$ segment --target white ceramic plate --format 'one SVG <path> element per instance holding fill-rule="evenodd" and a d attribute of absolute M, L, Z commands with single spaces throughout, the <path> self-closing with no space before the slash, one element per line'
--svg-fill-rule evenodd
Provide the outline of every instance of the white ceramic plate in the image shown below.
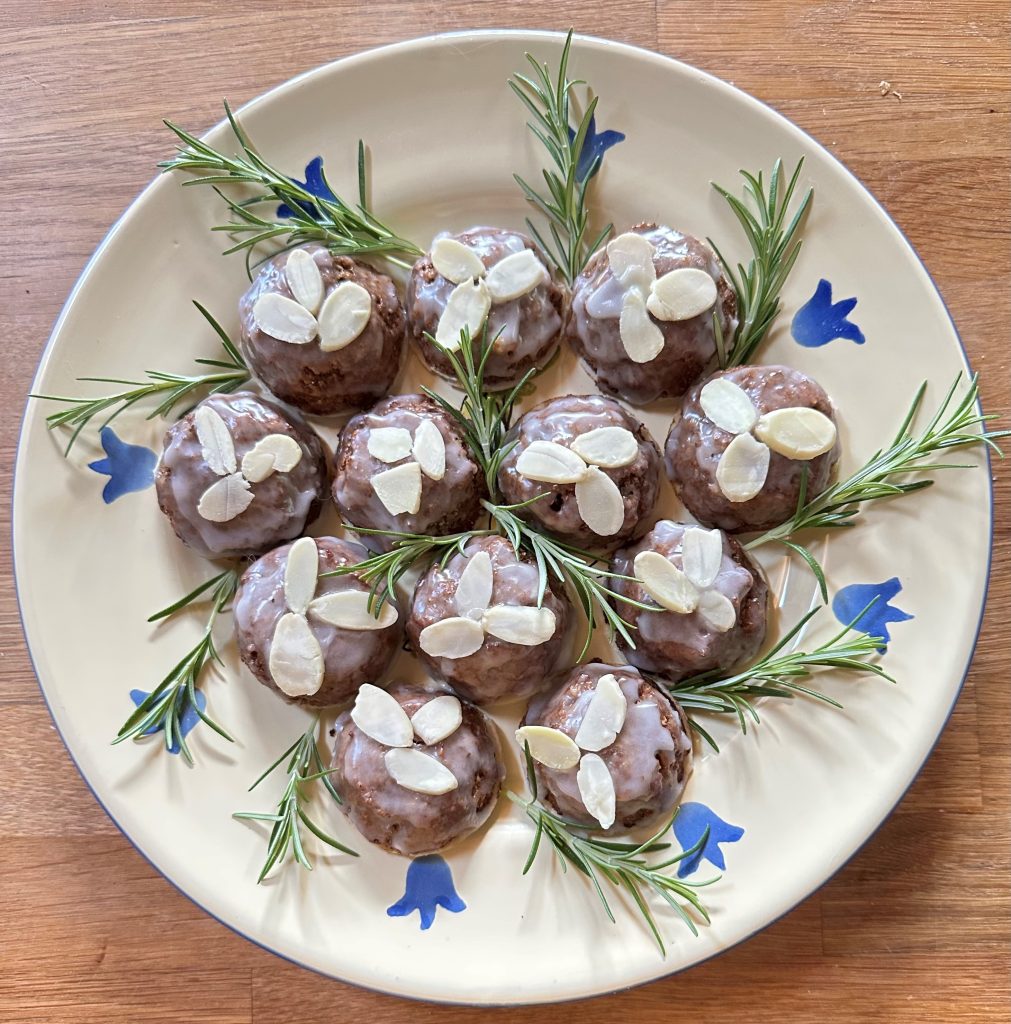
<path fill-rule="evenodd" d="M 445 857 L 464 911 L 439 908 L 430 929 L 419 928 L 419 914 L 387 914 L 404 893 L 408 862 L 371 848 L 330 808 L 326 820 L 364 855 L 358 863 L 320 851 L 312 874 L 292 867 L 259 888 L 254 880 L 265 850 L 261 832 L 230 817 L 236 809 L 270 809 L 278 786 L 247 795 L 248 784 L 309 720 L 240 671 L 233 645 L 226 644 L 226 671 L 205 685 L 212 712 L 238 739 L 233 747 L 200 727 L 189 736 L 197 767 L 166 754 L 160 742 L 112 747 L 109 742 L 131 707 L 130 689 L 151 689 L 201 629 L 199 614 L 158 629 L 143 620 L 208 574 L 207 565 L 176 542 L 148 489 L 103 503 L 104 477 L 86 467 L 101 454 L 90 441 L 66 464 L 35 403 L 28 410 L 17 463 L 14 540 L 24 625 L 43 690 L 70 752 L 102 804 L 144 855 L 193 900 L 240 933 L 301 964 L 364 986 L 435 1001 L 510 1003 L 572 999 L 644 982 L 709 958 L 775 920 L 818 887 L 866 840 L 902 795 L 933 745 L 965 677 L 980 617 L 989 557 L 989 480 L 984 468 L 947 476 L 930 492 L 871 511 L 854 533 L 833 537 L 826 554 L 832 589 L 891 581 L 892 605 L 915 617 L 893 622 L 885 664 L 899 684 L 825 677 L 820 685 L 847 706 L 842 713 L 805 701 L 763 705 L 761 726 L 742 736 L 726 721 L 715 726 L 723 753 L 700 752 L 687 795 L 696 836 L 712 810 L 732 831 L 715 824 L 711 861 L 726 860 L 722 879 L 704 893 L 713 921 L 696 939 L 668 914 L 661 917 L 669 954 L 662 960 L 639 919 L 616 897 L 618 924 L 608 924 L 582 878 L 565 878 L 545 850 L 527 879 L 520 876 L 532 829 L 505 799 L 488 827 Z M 928 407 L 966 365 L 955 330 L 927 273 L 893 223 L 860 184 L 824 150 L 777 114 L 722 82 L 661 56 L 615 43 L 580 38 L 573 48 L 572 69 L 599 93 L 598 127 L 628 136 L 607 154 L 594 194 L 597 211 L 620 227 L 652 218 L 716 240 L 734 257 L 745 257 L 742 236 L 709 181 L 738 189 L 737 170 L 806 159 L 804 180 L 817 194 L 778 327 L 759 358 L 794 365 L 824 383 L 840 409 L 846 473 L 892 436 L 921 377 L 929 378 Z M 562 38 L 554 34 L 479 32 L 417 40 L 352 57 L 297 78 L 242 109 L 241 121 L 264 152 L 294 173 L 319 153 L 336 187 L 353 193 L 355 141 L 363 136 L 372 147 L 374 206 L 400 232 L 425 244 L 437 230 L 487 223 L 521 227 L 526 213 L 511 172 L 535 178 L 542 154 L 524 127 L 524 112 L 504 84 L 529 49 L 556 63 Z M 213 195 L 168 177 L 155 181 L 125 214 L 95 255 L 67 304 L 42 361 L 34 390 L 74 395 L 80 375 L 132 376 L 149 367 L 187 371 L 191 357 L 212 352 L 214 337 L 188 304 L 199 298 L 235 333 L 236 303 L 245 281 L 241 257 L 220 258 L 221 238 L 206 231 L 220 214 Z M 850 317 L 867 339 L 804 347 L 791 338 L 791 320 L 824 278 L 837 299 L 858 298 Z M 772 552 L 765 563 L 784 605 L 778 628 L 788 626 L 815 595 L 809 575 Z M 594 390 L 570 352 L 539 386 L 539 395 Z M 430 903 L 446 885 L 441 862 L 415 867 L 411 899 Z M 127 442 L 156 447 L 161 428 L 134 418 L 115 425 Z M 412 353 L 396 390 L 409 391 L 428 378 Z M 671 417 L 667 406 L 644 416 L 661 444 Z M 510 786 L 522 786 L 516 757 L 510 752 Z M 662 512 L 680 514 L 668 486 Z M 837 626 L 826 610 L 816 635 Z M 705 860 L 693 879 L 719 873 Z M 406 654 L 394 671 L 417 673 Z M 221 125 L 209 141 L 231 145 Z M 332 512 L 312 532 L 333 530 Z M 498 716 L 509 731 L 516 713 Z"/>

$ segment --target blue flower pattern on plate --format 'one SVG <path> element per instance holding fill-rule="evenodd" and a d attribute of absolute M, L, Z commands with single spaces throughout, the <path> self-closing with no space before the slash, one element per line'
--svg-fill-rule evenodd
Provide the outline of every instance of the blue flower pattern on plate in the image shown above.
<path fill-rule="evenodd" d="M 797 343 L 805 347 L 820 347 L 836 339 L 847 339 L 861 346 L 865 341 L 865 336 L 860 328 L 847 318 L 857 304 L 857 298 L 849 298 L 832 303 L 832 285 L 827 279 L 821 279 L 812 298 L 797 311 L 791 325 L 791 333 Z"/>
<path fill-rule="evenodd" d="M 595 116 L 591 116 L 588 129 L 578 158 L 576 172 L 577 180 L 581 182 L 596 174 L 600 165 L 590 174 L 591 168 L 598 157 L 602 160 L 607 150 L 625 140 L 626 136 L 621 132 L 610 130 L 596 131 Z M 570 126 L 569 131 L 570 142 L 575 138 L 575 132 Z"/>
<path fill-rule="evenodd" d="M 157 454 L 147 447 L 129 444 L 121 440 L 110 426 L 104 426 L 100 433 L 100 440 L 107 457 L 87 464 L 89 469 L 109 477 L 102 493 L 103 501 L 108 505 L 125 494 L 146 489 L 153 484 Z"/>
<path fill-rule="evenodd" d="M 200 721 L 200 717 L 192 704 L 187 704 L 180 720 L 180 727 L 183 737 L 187 736 Z M 149 696 L 148 692 L 138 689 L 132 689 L 129 695 L 135 706 L 139 707 L 142 702 Z M 197 689 L 196 694 L 196 704 L 200 711 L 204 711 L 206 707 L 206 698 L 202 692 Z M 174 739 L 168 750 L 173 754 L 179 754 L 180 750 L 178 739 Z M 163 730 L 160 725 L 146 730 L 144 735 L 152 735 Z"/>
<path fill-rule="evenodd" d="M 890 604 L 891 600 L 904 589 L 897 576 L 880 583 L 852 584 L 843 588 L 835 595 L 832 605 L 833 614 L 844 625 L 853 624 L 854 628 L 884 641 L 879 649 L 883 651 L 891 639 L 887 624 L 911 620 L 914 616 Z"/>
<path fill-rule="evenodd" d="M 703 847 L 694 854 L 679 863 L 677 875 L 681 878 L 687 877 L 699 868 L 703 859 L 708 861 L 722 871 L 726 867 L 724 855 L 720 843 L 736 843 L 743 837 L 745 829 L 726 822 L 707 806 L 701 803 L 688 802 L 682 804 L 674 820 L 673 831 L 683 850 L 689 850 L 700 841 L 708 828 L 709 834 Z"/>
<path fill-rule="evenodd" d="M 386 910 L 389 917 L 404 917 L 418 910 L 421 930 L 428 930 L 434 922 L 438 906 L 456 914 L 466 909 L 466 904 L 456 892 L 450 867 L 440 855 L 428 855 L 413 860 L 407 870 L 404 896 Z"/>
<path fill-rule="evenodd" d="M 291 179 L 293 183 L 302 187 L 315 196 L 331 201 L 336 201 L 337 197 L 326 183 L 323 172 L 323 160 L 322 156 L 316 156 L 305 166 L 305 180 Z M 288 204 L 281 204 L 277 210 L 277 218 L 290 219 L 295 214 Z M 315 208 L 310 203 L 300 203 L 301 208 L 311 216 L 315 216 Z"/>

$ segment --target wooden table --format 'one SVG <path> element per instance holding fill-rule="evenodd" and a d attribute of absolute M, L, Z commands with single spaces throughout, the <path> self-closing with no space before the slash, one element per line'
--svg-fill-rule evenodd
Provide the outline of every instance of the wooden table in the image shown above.
<path fill-rule="evenodd" d="M 741 0 L 729 5 L 671 0 L 557 0 L 552 4 L 502 0 L 357 0 L 204 3 L 199 0 L 43 0 L 34 4 L 1 0 L 0 208 L 7 244 L 0 288 L 5 334 L 2 507 L 7 515 L 20 414 L 36 362 L 65 297 L 109 225 L 149 179 L 168 146 L 162 116 L 199 128 L 218 120 L 222 95 L 239 104 L 305 69 L 364 48 L 429 32 L 470 27 L 574 28 L 656 49 L 715 73 L 777 107 L 840 157 L 880 198 L 920 252 L 949 304 L 977 369 L 989 411 L 1008 412 L 1009 236 L 1009 6 L 1000 0 L 950 0 L 945 5 L 896 0 Z M 998 551 L 986 625 L 968 684 L 936 752 L 900 808 L 852 863 L 814 897 L 756 939 L 690 973 L 627 994 L 549 1011 L 556 1021 L 609 1022 L 618 1018 L 765 1021 L 995 1022 L 1009 1020 L 1009 669 L 1008 472 L 998 466 Z M 234 1024 L 349 1020 L 366 1015 L 377 1021 L 474 1021 L 480 1011 L 429 1007 L 362 992 L 300 970 L 254 947 L 205 915 L 150 868 L 104 815 L 72 767 L 41 700 L 23 644 L 6 550 L 0 556 L 3 576 L 0 718 L 0 1020 L 7 1022 L 207 1022 Z M 539 1021 L 544 1011 L 529 1009 L 499 1014 L 515 1021 Z"/>

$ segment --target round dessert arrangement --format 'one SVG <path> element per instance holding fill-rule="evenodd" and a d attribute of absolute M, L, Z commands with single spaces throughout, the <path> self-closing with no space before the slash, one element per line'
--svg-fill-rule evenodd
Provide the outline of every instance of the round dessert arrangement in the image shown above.
<path fill-rule="evenodd" d="M 272 124 L 288 170 L 278 170 L 248 137 L 245 113 L 201 140 L 170 124 L 180 145 L 157 192 L 167 197 L 175 178 L 228 192 L 224 225 L 247 255 L 248 280 L 218 286 L 214 306 L 231 312 L 213 325 L 222 351 L 200 350 L 195 376 L 152 370 L 144 382 L 88 377 L 131 388 L 99 399 L 61 397 L 43 365 L 36 397 L 63 404 L 44 424 L 74 444 L 93 427 L 106 455 L 83 468 L 110 477 L 103 494 L 112 514 L 152 484 L 161 514 L 117 527 L 132 563 L 135 531 L 175 574 L 201 582 L 150 620 L 205 615 L 197 644 L 147 691 L 136 689 L 116 739 L 156 745 L 203 770 L 209 745 L 236 741 L 211 767 L 197 800 L 211 800 L 239 761 L 261 809 L 235 812 L 214 835 L 201 900 L 285 955 L 366 985 L 416 995 L 487 1002 L 565 998 L 641 981 L 716 953 L 785 911 L 784 901 L 754 895 L 786 846 L 804 844 L 786 807 L 817 820 L 829 761 L 812 763 L 809 717 L 856 689 L 855 712 L 815 719 L 832 751 L 868 749 L 864 777 L 884 794 L 846 835 L 824 820 L 791 897 L 806 896 L 881 819 L 936 734 L 948 682 L 938 681 L 916 734 L 875 747 L 862 728 L 882 700 L 890 724 L 907 720 L 910 708 L 868 693 L 892 665 L 889 626 L 914 619 L 897 569 L 847 571 L 845 528 L 873 516 L 874 503 L 919 494 L 938 455 L 1001 438 L 976 406 L 976 383 L 955 384 L 924 427 L 916 421 L 924 390 L 897 401 L 900 428 L 868 426 L 863 392 L 819 348 L 860 330 L 840 332 L 826 279 L 805 304 L 786 282 L 818 273 L 798 259 L 815 185 L 830 207 L 854 188 L 825 154 L 745 175 L 743 189 L 689 185 L 666 183 L 679 151 L 656 139 L 668 170 L 647 195 L 632 170 L 645 152 L 628 131 L 628 157 L 607 157 L 627 134 L 597 128 L 597 100 L 566 69 L 578 56 L 613 86 L 626 49 L 572 41 L 549 37 L 534 37 L 553 57 L 509 81 L 524 102 L 541 165 L 515 176 L 532 219 L 471 196 L 393 228 L 373 211 L 360 144 L 356 201 L 317 156 L 293 177 L 283 116 Z M 115 813 L 140 798 L 119 795 L 134 784 L 187 835 L 160 773 L 106 785 L 101 770 L 95 788 Z M 302 102 L 333 110 L 338 95 L 371 95 L 368 73 L 354 70 L 335 94 L 324 69 L 307 78 Z M 169 423 L 155 452 L 118 416 L 150 398 Z M 492 935 L 534 987 L 519 994 L 503 990 Z M 465 50 L 471 70 L 515 59 L 516 42 L 489 37 L 490 52 Z M 319 900 L 302 887 L 252 885 L 299 865 L 313 870 Z M 970 520 L 978 490 L 940 490 L 949 521 Z M 394 78 L 438 77 L 421 42 Z M 496 182 L 502 163 L 473 153 L 471 138 L 454 152 L 460 176 L 471 158 Z M 136 574 L 116 592 L 124 603 L 147 602 L 158 585 Z M 769 111 L 749 114 L 791 153 L 797 141 Z M 455 131 L 469 98 L 447 79 L 443 98 Z M 106 692 L 53 700 L 60 726 L 65 699 L 113 714 Z M 750 744 L 760 713 L 777 716 L 773 744 Z M 425 932 L 453 916 L 453 945 L 426 944 Z M 978 585 L 963 572 L 953 586 L 967 609 Z M 720 249 L 735 223 L 745 229 L 732 261 Z M 417 911 L 421 939 L 389 930 Z M 319 913 L 341 904 L 341 942 Z M 538 933 L 549 936 L 532 966 L 521 954 Z M 223 866 L 230 843 L 244 851 L 242 873 Z M 932 558 L 947 552 L 950 530 L 932 532 Z M 418 181 L 432 165 L 412 133 Z M 826 572 L 821 537 L 841 537 Z M 867 795 L 832 777 L 852 807 Z M 623 223 L 590 233 L 611 208 Z M 879 767 L 900 748 L 909 755 L 901 766 Z M 748 833 L 754 869 L 735 846 Z M 645 964 L 647 943 L 671 960 Z M 827 214 L 841 246 L 848 226 Z M 924 627 L 945 628 L 917 604 Z"/>

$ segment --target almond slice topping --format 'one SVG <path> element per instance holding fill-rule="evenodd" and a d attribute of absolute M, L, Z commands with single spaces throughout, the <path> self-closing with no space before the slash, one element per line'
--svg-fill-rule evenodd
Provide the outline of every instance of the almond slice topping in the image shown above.
<path fill-rule="evenodd" d="M 303 249 L 294 249 L 290 253 L 285 263 L 284 273 L 287 284 L 295 300 L 313 314 L 318 311 L 324 295 L 324 282 L 318 266 L 312 255 Z"/>
<path fill-rule="evenodd" d="M 395 467 L 372 476 L 370 481 L 374 492 L 391 515 L 416 514 L 419 510 L 422 491 L 421 467 L 415 461 Z"/>
<path fill-rule="evenodd" d="M 588 812 L 596 819 L 602 829 L 608 829 L 614 824 L 616 796 L 612 777 L 604 761 L 596 753 L 589 753 L 582 756 L 576 780 L 581 799 Z"/>
<path fill-rule="evenodd" d="M 616 468 L 631 464 L 638 456 L 639 446 L 634 434 L 625 428 L 613 426 L 608 426 L 591 430 L 575 438 L 570 445 L 571 450 L 576 453 L 588 464 L 609 468 Z"/>
<path fill-rule="evenodd" d="M 646 363 L 655 359 L 663 349 L 665 342 L 663 331 L 650 319 L 643 294 L 638 288 L 627 292 L 624 297 L 619 322 L 619 335 L 626 353 L 634 363 Z"/>
<path fill-rule="evenodd" d="M 437 759 L 417 749 L 402 749 L 396 748 L 387 751 L 384 757 L 386 768 L 390 775 L 397 784 L 406 789 L 427 795 L 440 795 L 458 788 L 458 781 L 450 770 Z"/>
<path fill-rule="evenodd" d="M 424 628 L 419 635 L 419 645 L 422 651 L 431 657 L 455 659 L 465 658 L 477 652 L 484 643 L 484 630 L 481 623 L 470 618 L 458 617 L 450 617 L 434 623 Z"/>
<path fill-rule="evenodd" d="M 691 267 L 673 269 L 652 283 L 647 304 L 649 311 L 659 319 L 671 322 L 684 321 L 700 315 L 713 307 L 717 299 L 716 281 L 705 270 Z"/>
<path fill-rule="evenodd" d="M 716 481 L 721 491 L 731 502 L 738 503 L 750 500 L 762 490 L 767 476 L 770 460 L 770 449 L 763 443 L 757 440 L 749 433 L 742 433 L 735 437 L 724 451 L 716 470 Z"/>
<path fill-rule="evenodd" d="M 484 324 L 491 307 L 491 297 L 487 286 L 483 280 L 466 280 L 457 285 L 450 294 L 438 324 L 435 339 L 438 345 L 450 352 L 459 350 L 461 343 L 461 332 L 466 328 L 472 339 L 476 337 Z"/>
<path fill-rule="evenodd" d="M 197 505 L 198 514 L 207 521 L 220 523 L 230 521 L 244 512 L 253 501 L 254 496 L 247 481 L 237 472 L 216 480 L 203 494 Z"/>
<path fill-rule="evenodd" d="M 477 620 L 490 605 L 494 586 L 494 570 L 488 551 L 481 550 L 470 557 L 460 577 L 455 594 L 455 604 L 459 616 Z"/>
<path fill-rule="evenodd" d="M 748 394 L 736 384 L 725 378 L 717 378 L 708 382 L 702 389 L 699 396 L 699 403 L 706 416 L 719 428 L 734 434 L 742 434 L 752 429 L 758 421 L 759 414 Z"/>
<path fill-rule="evenodd" d="M 360 687 L 350 714 L 352 720 L 359 730 L 377 742 L 389 747 L 411 747 L 414 739 L 414 730 L 409 717 L 397 700 L 386 691 L 367 682 Z"/>
<path fill-rule="evenodd" d="M 503 303 L 517 298 L 531 291 L 548 280 L 548 272 L 544 265 L 530 249 L 525 248 L 520 251 L 512 254 L 499 261 L 489 271 L 486 280 L 491 299 L 495 303 Z"/>
<path fill-rule="evenodd" d="M 575 484 L 575 497 L 580 517 L 589 529 L 599 536 L 604 537 L 612 536 L 620 531 L 624 523 L 625 515 L 624 503 L 620 490 L 610 477 L 596 466 L 590 466 L 584 479 Z"/>
<path fill-rule="evenodd" d="M 757 438 L 767 444 L 773 451 L 795 460 L 810 460 L 828 452 L 836 444 L 837 432 L 835 423 L 826 415 L 815 409 L 804 407 L 793 407 L 773 411 L 765 414 L 759 419 L 754 431 Z"/>
<path fill-rule="evenodd" d="M 608 261 L 612 273 L 621 285 L 627 288 L 637 288 L 645 293 L 656 278 L 655 268 L 653 262 L 654 246 L 643 236 L 633 232 L 626 232 L 612 239 L 606 246 Z"/>
<path fill-rule="evenodd" d="M 482 616 L 482 626 L 487 633 L 503 641 L 524 646 L 535 646 L 544 643 L 554 635 L 556 626 L 555 615 L 551 609 L 543 607 L 504 605 L 492 605 Z"/>
<path fill-rule="evenodd" d="M 412 448 L 413 454 L 423 473 L 432 480 L 442 480 L 446 470 L 446 448 L 443 436 L 437 425 L 429 419 L 422 419 L 415 431 Z"/>
<path fill-rule="evenodd" d="M 377 617 L 369 607 L 369 593 L 362 591 L 346 590 L 319 596 L 309 604 L 307 614 L 334 627 L 356 631 L 371 631 L 385 629 L 395 624 L 398 618 L 398 611 L 389 601 L 385 602 L 379 610 Z"/>
<path fill-rule="evenodd" d="M 218 413 L 211 406 L 201 405 L 194 411 L 194 427 L 201 446 L 202 456 L 210 469 L 219 477 L 236 472 L 237 467 L 234 444 L 226 424 Z"/>
<path fill-rule="evenodd" d="M 304 615 L 316 591 L 318 572 L 318 550 L 315 540 L 309 536 L 295 541 L 289 551 L 284 576 L 284 592 L 286 606 L 290 611 L 300 615 Z"/>
<path fill-rule="evenodd" d="M 516 729 L 515 738 L 521 748 L 529 746 L 530 754 L 535 760 L 549 768 L 559 771 L 566 771 L 579 764 L 580 752 L 578 747 L 571 737 L 557 729 L 543 726 L 526 725 Z"/>
<path fill-rule="evenodd" d="M 441 695 L 427 702 L 410 718 L 416 736 L 428 745 L 433 745 L 447 738 L 455 732 L 462 723 L 462 706 L 460 700 L 452 695 Z"/>
<path fill-rule="evenodd" d="M 723 553 L 723 537 L 719 530 L 707 530 L 696 527 L 689 527 L 684 530 L 682 541 L 682 566 L 685 574 L 693 584 L 702 589 L 710 587 L 718 576 L 722 565 Z"/>
<path fill-rule="evenodd" d="M 733 603 L 723 594 L 716 590 L 709 589 L 702 593 L 699 600 L 698 612 L 716 632 L 724 633 L 732 629 L 736 622 L 737 616 Z"/>
<path fill-rule="evenodd" d="M 289 697 L 314 695 L 322 684 L 324 673 L 324 663 L 321 649 L 305 618 L 299 614 L 288 612 L 280 618 L 274 631 L 268 663 L 269 672 L 276 685 Z"/>
<path fill-rule="evenodd" d="M 486 269 L 481 259 L 476 252 L 456 239 L 449 237 L 438 238 L 433 244 L 430 253 L 431 261 L 437 272 L 455 285 L 474 278 L 483 277 Z"/>
<path fill-rule="evenodd" d="M 614 674 L 607 674 L 600 677 L 575 737 L 576 744 L 585 751 L 599 751 L 614 743 L 624 724 L 628 706 L 627 701 Z"/>
<path fill-rule="evenodd" d="M 394 463 L 409 457 L 412 452 L 413 440 L 411 434 L 407 429 L 399 427 L 376 427 L 369 431 L 367 446 L 370 455 L 384 463 Z"/>
<path fill-rule="evenodd" d="M 663 608 L 681 614 L 689 614 L 696 609 L 699 599 L 699 591 L 685 573 L 680 570 L 659 552 L 651 551 L 644 551 L 635 556 L 633 572 L 636 578 L 651 597 Z"/>
<path fill-rule="evenodd" d="M 370 319 L 372 310 L 372 296 L 363 286 L 345 279 L 326 298 L 319 313 L 319 329 L 320 349 L 325 352 L 338 351 L 355 341 L 364 331 Z"/>
<path fill-rule="evenodd" d="M 520 454 L 516 462 L 516 471 L 528 479 L 539 482 L 560 483 L 577 483 L 587 476 L 587 465 L 580 456 L 563 445 L 550 441 L 537 439 L 531 442 Z"/>
<path fill-rule="evenodd" d="M 303 449 L 294 438 L 284 434 L 270 434 L 260 440 L 243 457 L 241 465 L 242 475 L 251 483 L 257 483 L 266 479 L 274 473 L 288 473 L 302 460 Z"/>
<path fill-rule="evenodd" d="M 267 292 L 260 296 L 253 305 L 252 316 L 256 326 L 265 334 L 278 340 L 293 344 L 307 344 L 317 336 L 318 326 L 316 319 L 312 313 L 298 302 L 274 292 Z"/>

